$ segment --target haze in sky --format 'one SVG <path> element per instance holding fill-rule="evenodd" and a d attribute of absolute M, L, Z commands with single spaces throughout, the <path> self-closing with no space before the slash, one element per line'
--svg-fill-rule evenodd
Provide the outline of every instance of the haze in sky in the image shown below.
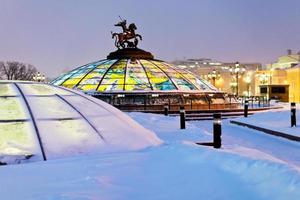
<path fill-rule="evenodd" d="M 13 60 L 34 64 L 43 73 L 51 77 L 56 77 L 64 70 L 71 69 L 87 63 L 105 58 L 111 51 L 115 50 L 114 41 L 111 37 L 111 31 L 120 32 L 120 28 L 112 26 L 119 20 L 119 15 L 127 19 L 128 24 L 134 22 L 138 28 L 136 32 L 143 36 L 143 41 L 140 42 L 139 47 L 153 53 L 157 59 L 169 61 L 186 58 L 210 58 L 223 61 L 258 62 L 267 63 L 272 62 L 279 56 L 286 53 L 286 49 L 300 51 L 300 0 L 187 0 L 183 1 L 173 0 L 115 0 L 111 1 L 97 0 L 0 0 L 0 61 Z"/>

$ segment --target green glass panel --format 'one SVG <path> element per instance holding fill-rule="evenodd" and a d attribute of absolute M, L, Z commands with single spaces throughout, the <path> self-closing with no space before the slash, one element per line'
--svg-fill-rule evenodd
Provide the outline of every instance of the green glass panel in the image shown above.
<path fill-rule="evenodd" d="M 105 75 L 104 79 L 124 79 L 125 71 L 126 62 L 128 62 L 124 59 L 120 60 L 115 64 L 108 70 L 106 75 Z"/>
<path fill-rule="evenodd" d="M 94 90 L 98 87 L 97 86 L 105 73 L 108 69 L 116 60 L 109 60 L 111 61 L 106 61 L 106 62 L 99 65 L 92 71 L 85 76 L 80 82 L 77 88 L 83 90 L 83 91 L 90 90 Z M 92 85 L 95 84 L 96 86 L 92 88 L 91 87 L 91 86 L 86 87 L 80 86 L 83 85 Z"/>
<path fill-rule="evenodd" d="M 24 110 L 24 106 L 20 97 L 9 97 L 5 98 L 4 97 L 0 98 L 0 120 L 9 120 L 22 119 L 26 119 L 28 118 L 26 114 L 27 111 Z"/>
<path fill-rule="evenodd" d="M 146 89 L 148 84 L 149 86 L 149 81 L 145 72 L 145 71 L 139 62 L 132 62 L 128 61 L 127 66 L 126 75 L 126 79 L 125 83 L 129 85 L 136 85 L 134 84 L 141 85 L 145 85 L 145 87 Z M 136 88 L 139 90 L 140 87 L 137 87 L 129 86 L 124 88 L 126 88 L 126 90 L 133 90 Z"/>

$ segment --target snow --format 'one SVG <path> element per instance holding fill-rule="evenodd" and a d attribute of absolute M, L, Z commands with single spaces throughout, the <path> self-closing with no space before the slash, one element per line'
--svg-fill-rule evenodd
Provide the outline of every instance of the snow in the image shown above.
<path fill-rule="evenodd" d="M 272 105 L 279 105 L 283 107 L 282 109 L 271 110 L 271 111 L 255 114 L 257 115 L 250 116 L 247 118 L 238 118 L 233 121 L 237 121 L 264 128 L 288 134 L 293 135 L 300 137 L 300 125 L 299 121 L 300 117 L 300 106 L 298 103 L 296 106 L 296 118 L 298 122 L 298 126 L 296 127 L 291 127 L 291 113 L 290 104 L 284 103 L 280 103 Z"/>
<path fill-rule="evenodd" d="M 127 152 L 101 153 L 97 155 L 83 155 L 75 157 L 18 165 L 0 166 L 0 191 L 2 199 L 148 199 L 274 199 L 293 199 L 298 200 L 300 196 L 300 164 L 299 143 L 289 141 L 230 124 L 228 120 L 223 120 L 223 147 L 219 150 L 194 144 L 198 141 L 212 141 L 212 121 L 197 121 L 187 123 L 187 129 L 183 130 L 179 129 L 179 118 L 154 114 L 136 113 L 128 113 L 131 117 L 147 128 L 155 132 L 160 138 L 164 140 L 164 144 L 136 151 Z"/>

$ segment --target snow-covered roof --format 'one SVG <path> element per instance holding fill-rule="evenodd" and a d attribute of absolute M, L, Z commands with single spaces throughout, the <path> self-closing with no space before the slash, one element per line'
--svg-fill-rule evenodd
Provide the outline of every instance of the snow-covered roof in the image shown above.
<path fill-rule="evenodd" d="M 161 144 L 160 139 L 152 132 L 144 128 L 129 117 L 117 109 L 102 101 L 76 91 L 41 83 L 23 82 L 0 81 L 0 163 L 20 162 L 20 160 L 27 158 L 31 160 L 44 160 L 85 153 L 135 150 Z"/>

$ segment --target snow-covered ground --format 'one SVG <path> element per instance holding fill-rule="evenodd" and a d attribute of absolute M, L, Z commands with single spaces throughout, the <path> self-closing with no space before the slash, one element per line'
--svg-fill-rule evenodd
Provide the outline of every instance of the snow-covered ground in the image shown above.
<path fill-rule="evenodd" d="M 223 120 L 223 147 L 219 150 L 194 144 L 195 141 L 211 141 L 212 135 L 212 121 L 202 121 L 188 122 L 186 130 L 179 130 L 179 117 L 168 117 L 156 114 L 134 113 L 128 113 L 131 117 L 147 128 L 155 132 L 164 141 L 163 145 L 142 150 L 123 153 L 100 154 L 17 165 L 0 166 L 0 189 L 1 199 L 123 199 L 239 199 L 300 199 L 300 144 L 282 139 L 230 124 L 227 120 Z"/>
<path fill-rule="evenodd" d="M 273 110 L 266 112 L 255 114 L 257 115 L 250 116 L 247 118 L 243 118 L 235 119 L 235 121 L 243 122 L 248 124 L 253 125 L 272 130 L 277 131 L 288 134 L 293 135 L 300 137 L 300 105 L 298 104 L 297 103 L 296 117 L 298 122 L 298 126 L 296 127 L 291 127 L 291 115 L 290 104 L 278 104 L 284 107 L 283 108 L 278 110 Z"/>

